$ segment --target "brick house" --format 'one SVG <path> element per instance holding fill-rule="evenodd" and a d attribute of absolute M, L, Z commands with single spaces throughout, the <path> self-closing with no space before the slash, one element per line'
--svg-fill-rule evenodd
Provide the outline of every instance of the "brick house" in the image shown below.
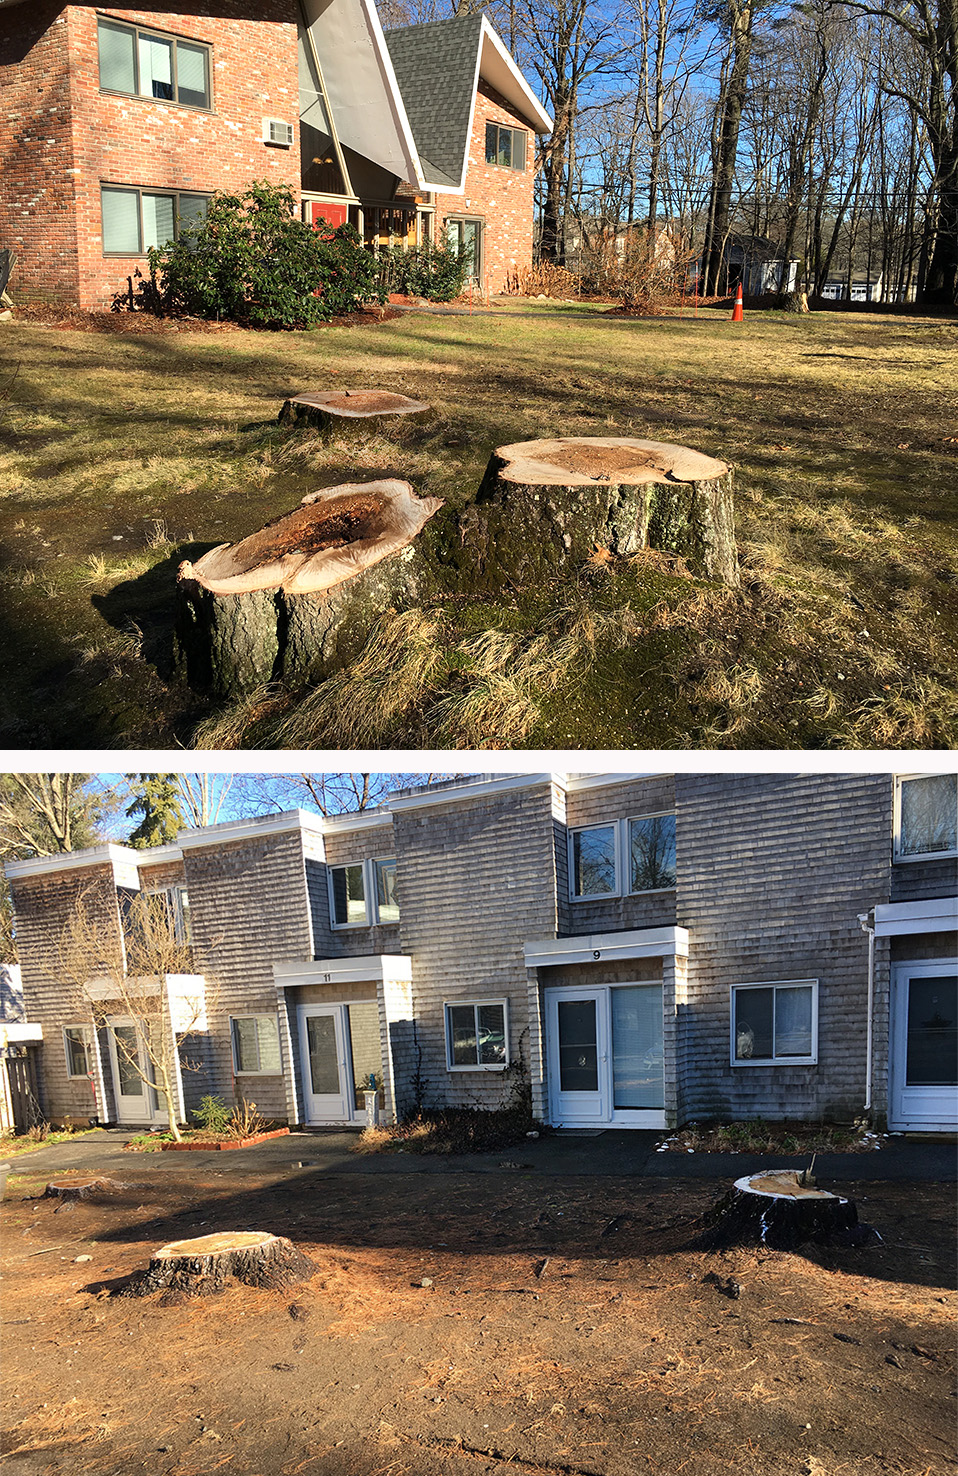
<path fill-rule="evenodd" d="M 182 1075 L 182 1116 L 206 1091 L 252 1098 L 264 1114 L 304 1125 L 364 1123 L 363 1088 L 374 1075 L 385 1117 L 403 1116 L 419 1104 L 497 1107 L 528 1086 L 537 1117 L 557 1127 L 664 1127 L 692 1120 L 747 1118 L 848 1121 L 864 1112 L 897 1130 L 953 1130 L 958 1124 L 958 894 L 955 775 L 532 775 L 469 778 L 395 793 L 382 810 L 325 819 L 299 811 L 182 832 L 176 845 L 138 852 L 115 846 L 9 865 L 27 1008 L 43 1029 L 44 1108 L 51 1118 L 88 1112 L 94 1094 L 99 1119 L 129 1125 L 162 1122 L 158 1101 L 120 1071 L 115 1041 L 134 1024 L 112 1010 L 103 982 L 69 987 L 58 969 L 58 942 L 79 892 L 93 893 L 120 929 L 123 894 L 138 889 L 168 896 L 171 918 L 189 933 L 194 972 L 156 981 L 173 1018 L 183 997 L 209 992 L 201 1036 L 184 1047 L 197 1070 Z"/>
<path fill-rule="evenodd" d="M 421 51 L 426 72 L 455 56 L 457 127 L 451 134 L 444 112 L 430 129 L 417 112 L 416 137 L 372 0 L 260 0 L 222 0 L 213 11 L 177 0 L 146 10 L 66 4 L 60 0 L 0 0 L 0 243 L 18 257 L 11 289 L 23 299 L 46 298 L 92 308 L 103 308 L 145 262 L 147 248 L 175 236 L 181 224 L 202 215 L 213 190 L 241 190 L 256 178 L 292 188 L 307 220 L 352 221 L 368 243 L 423 240 L 447 221 L 458 240 L 464 219 L 481 222 L 487 250 L 483 266 L 477 241 L 475 271 L 490 271 L 494 291 L 514 269 L 531 262 L 532 184 L 535 134 L 552 125 L 490 24 L 479 17 L 409 29 L 427 32 L 412 47 L 396 32 L 391 43 L 402 56 L 410 108 L 417 98 L 412 52 Z M 486 166 L 484 154 L 454 170 L 450 139 L 465 159 L 460 113 L 484 146 L 486 124 L 496 124 L 496 163 Z M 430 150 L 442 156 L 442 167 L 429 165 Z"/>

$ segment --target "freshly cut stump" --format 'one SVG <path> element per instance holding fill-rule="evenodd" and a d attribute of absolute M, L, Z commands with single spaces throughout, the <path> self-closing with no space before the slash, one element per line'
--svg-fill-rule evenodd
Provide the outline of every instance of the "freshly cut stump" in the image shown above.
<path fill-rule="evenodd" d="M 683 556 L 696 572 L 732 585 L 738 584 L 731 471 L 727 464 L 686 447 L 622 437 L 569 437 L 516 443 L 494 450 L 476 499 L 463 516 L 465 548 L 480 561 L 491 588 L 502 578 L 529 583 L 545 580 L 567 564 L 583 564 L 598 546 L 625 556 L 649 548 Z"/>
<path fill-rule="evenodd" d="M 710 1214 L 709 1223 L 697 1242 L 701 1249 L 714 1250 L 744 1245 L 762 1244 L 774 1249 L 791 1250 L 808 1241 L 820 1243 L 863 1244 L 874 1237 L 874 1232 L 859 1223 L 856 1206 L 852 1200 L 819 1189 L 802 1170 L 772 1170 L 739 1179 Z"/>
<path fill-rule="evenodd" d="M 191 685 L 219 697 L 240 695 L 269 680 L 316 681 L 353 657 L 362 647 L 377 619 L 388 607 L 415 599 L 424 570 L 411 545 L 423 526 L 443 504 L 437 497 L 418 498 L 409 482 L 389 480 L 344 484 L 309 495 L 300 505 L 238 543 L 214 548 L 195 563 L 183 562 L 178 574 L 176 634 L 179 661 Z"/>
<path fill-rule="evenodd" d="M 394 392 L 366 389 L 334 391 L 323 394 L 307 393 L 291 397 L 285 401 L 278 417 L 280 424 L 288 426 L 309 425 L 327 434 L 375 429 L 396 418 L 425 413 L 431 406 Z"/>
<path fill-rule="evenodd" d="M 148 1268 L 133 1279 L 123 1291 L 126 1296 L 144 1296 L 160 1291 L 174 1294 L 207 1295 L 224 1289 L 233 1282 L 264 1289 L 280 1289 L 305 1281 L 316 1273 L 317 1267 L 287 1239 L 265 1232 L 216 1233 L 168 1243 L 153 1253 Z"/>
<path fill-rule="evenodd" d="M 94 1178 L 86 1180 L 57 1180 L 48 1182 L 44 1192 L 43 1198 L 54 1198 L 59 1201 L 58 1210 L 85 1200 L 93 1200 L 113 1189 L 113 1184 L 108 1179 Z"/>

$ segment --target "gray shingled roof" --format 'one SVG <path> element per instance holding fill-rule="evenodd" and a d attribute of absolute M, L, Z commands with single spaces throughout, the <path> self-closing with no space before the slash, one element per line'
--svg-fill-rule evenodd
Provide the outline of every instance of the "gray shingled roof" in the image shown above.
<path fill-rule="evenodd" d="M 431 183 L 459 187 L 467 154 L 469 124 L 482 22 L 481 14 L 399 28 L 386 33 L 386 41 L 423 169 Z"/>

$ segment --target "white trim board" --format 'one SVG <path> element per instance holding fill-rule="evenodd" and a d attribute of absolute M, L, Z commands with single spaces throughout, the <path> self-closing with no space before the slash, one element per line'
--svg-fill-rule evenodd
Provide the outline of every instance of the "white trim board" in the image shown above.
<path fill-rule="evenodd" d="M 920 901 L 876 905 L 874 912 L 876 937 L 895 936 L 936 932 L 950 932 L 958 930 L 958 897 L 943 897 Z"/>
<path fill-rule="evenodd" d="M 274 964 L 273 974 L 276 987 L 284 989 L 314 985 L 331 984 L 340 985 L 371 981 L 412 982 L 412 958 L 401 955 L 360 955 L 349 957 L 340 957 L 295 963 Z"/>
<path fill-rule="evenodd" d="M 647 957 L 672 956 L 688 956 L 689 938 L 688 930 L 678 927 L 658 928 L 526 942 L 523 949 L 526 968 L 537 968 L 578 963 L 624 960 Z"/>

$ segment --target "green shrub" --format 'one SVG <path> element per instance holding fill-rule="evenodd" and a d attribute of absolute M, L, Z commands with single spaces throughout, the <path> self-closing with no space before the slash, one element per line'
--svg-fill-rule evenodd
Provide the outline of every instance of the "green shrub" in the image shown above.
<path fill-rule="evenodd" d="M 207 1094 L 200 1101 L 198 1105 L 192 1112 L 192 1116 L 196 1124 L 205 1131 L 224 1132 L 228 1129 L 232 1116 L 231 1111 L 219 1096 Z"/>
<path fill-rule="evenodd" d="M 177 240 L 149 250 L 150 281 L 140 287 L 143 305 L 164 313 L 228 319 L 261 328 L 298 328 L 357 310 L 367 300 L 380 298 L 375 259 L 364 248 L 356 230 L 350 225 L 312 227 L 297 218 L 290 189 L 255 180 L 243 195 L 213 194 L 205 218 L 183 228 Z"/>
<path fill-rule="evenodd" d="M 380 285 L 384 296 L 390 292 L 403 293 L 438 302 L 452 301 L 462 293 L 468 269 L 465 248 L 454 248 L 445 241 L 439 243 L 428 243 L 422 247 L 407 249 L 398 245 L 391 248 L 380 248 L 377 259 Z"/>

